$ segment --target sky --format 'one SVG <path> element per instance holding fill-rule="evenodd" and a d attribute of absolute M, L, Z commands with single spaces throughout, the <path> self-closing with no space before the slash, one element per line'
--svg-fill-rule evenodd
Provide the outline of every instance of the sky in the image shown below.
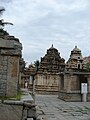
<path fill-rule="evenodd" d="M 0 0 L 0 6 L 4 7 L 6 11 L 3 14 L 2 18 L 6 21 L 12 22 L 15 25 L 11 26 L 6 26 L 5 29 L 6 30 L 12 35 L 19 39 L 23 46 L 22 55 L 27 64 L 34 63 L 34 61 L 38 60 L 46 54 L 48 48 L 49 49 L 52 45 L 60 52 L 60 56 L 66 60 L 66 61 L 69 59 L 71 50 L 77 45 L 78 47 L 82 52 L 83 57 L 89 56 L 90 54 L 90 0 Z"/>

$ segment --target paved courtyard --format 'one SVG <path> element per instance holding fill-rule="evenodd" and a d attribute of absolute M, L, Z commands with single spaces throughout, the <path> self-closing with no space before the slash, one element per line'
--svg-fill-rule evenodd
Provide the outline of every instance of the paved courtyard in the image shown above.
<path fill-rule="evenodd" d="M 36 104 L 38 105 L 37 107 L 37 111 L 38 119 L 41 120 L 90 120 L 90 102 L 66 102 L 59 99 L 58 99 L 56 95 L 36 95 Z"/>
<path fill-rule="evenodd" d="M 90 102 L 66 102 L 59 99 L 58 99 L 57 95 L 36 95 L 36 99 L 37 111 L 37 120 L 90 120 Z M 0 120 L 21 120 L 22 109 L 21 107 L 13 106 L 2 104 L 0 102 Z M 33 120 L 32 118 L 28 118 L 27 120 Z"/>

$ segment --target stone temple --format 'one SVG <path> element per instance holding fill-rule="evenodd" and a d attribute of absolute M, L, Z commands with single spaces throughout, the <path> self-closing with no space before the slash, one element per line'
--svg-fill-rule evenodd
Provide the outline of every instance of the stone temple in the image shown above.
<path fill-rule="evenodd" d="M 40 63 L 38 67 L 38 69 L 34 66 L 36 65 L 31 65 L 26 69 L 25 70 L 23 76 L 22 74 L 23 87 L 26 81 L 28 83 L 28 87 L 30 90 L 34 79 L 35 81 L 35 89 L 36 93 L 49 94 L 58 94 L 58 97 L 66 101 L 82 101 L 81 86 L 82 83 L 86 83 L 87 85 L 87 93 L 88 91 L 87 98 L 88 102 L 90 99 L 90 57 L 85 57 L 83 58 L 82 54 L 80 49 L 75 46 L 75 47 L 71 52 L 70 57 L 66 63 L 65 62 L 64 58 L 61 58 L 60 54 L 57 49 L 53 47 L 53 44 L 47 51 L 45 55 L 41 58 Z"/>
<path fill-rule="evenodd" d="M 51 48 L 48 49 L 47 52 L 44 57 L 41 58 L 40 66 L 39 67 L 36 73 L 35 78 L 36 91 L 41 93 L 44 92 L 44 94 L 49 92 L 50 93 L 54 93 L 58 91 L 59 79 L 60 79 L 59 72 L 62 72 L 64 69 L 65 65 L 65 61 L 64 59 L 60 57 L 60 54 L 57 49 L 53 47 L 53 46 L 52 44 Z"/>

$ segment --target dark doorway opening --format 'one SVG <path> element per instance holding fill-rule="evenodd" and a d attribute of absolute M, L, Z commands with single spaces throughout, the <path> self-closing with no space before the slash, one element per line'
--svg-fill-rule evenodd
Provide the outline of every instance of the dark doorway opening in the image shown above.
<path fill-rule="evenodd" d="M 78 64 L 78 69 L 80 69 L 80 64 Z"/>
<path fill-rule="evenodd" d="M 79 75 L 80 87 L 80 91 L 81 89 L 81 83 L 87 83 L 87 77 L 86 77 L 83 75 Z"/>

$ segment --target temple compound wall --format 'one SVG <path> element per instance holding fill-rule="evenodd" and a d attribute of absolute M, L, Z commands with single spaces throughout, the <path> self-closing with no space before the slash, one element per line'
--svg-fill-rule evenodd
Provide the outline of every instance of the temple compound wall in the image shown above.
<path fill-rule="evenodd" d="M 48 74 L 37 74 L 35 77 L 36 82 L 35 80 L 36 90 L 36 92 L 38 93 L 51 94 L 49 93 L 53 94 L 56 94 L 58 91 L 58 87 L 59 83 L 58 83 L 60 78 L 59 75 L 54 74 L 50 74 L 46 73 Z"/>
<path fill-rule="evenodd" d="M 59 86 L 59 93 L 58 94 L 60 99 L 67 101 L 82 101 L 81 85 L 83 83 L 87 83 L 87 101 L 90 101 L 90 73 L 84 73 L 82 74 L 78 72 L 79 73 L 71 73 L 73 74 L 69 73 L 65 73 L 64 75 L 60 75 L 62 76 L 59 84 L 60 88 Z"/>
<path fill-rule="evenodd" d="M 6 38 L 0 38 L 0 96 L 8 97 L 9 96 L 11 97 L 16 95 L 17 94 L 19 79 L 19 63 L 21 56 L 22 45 L 21 44 L 18 39 L 17 39 L 12 36 L 6 36 Z"/>

